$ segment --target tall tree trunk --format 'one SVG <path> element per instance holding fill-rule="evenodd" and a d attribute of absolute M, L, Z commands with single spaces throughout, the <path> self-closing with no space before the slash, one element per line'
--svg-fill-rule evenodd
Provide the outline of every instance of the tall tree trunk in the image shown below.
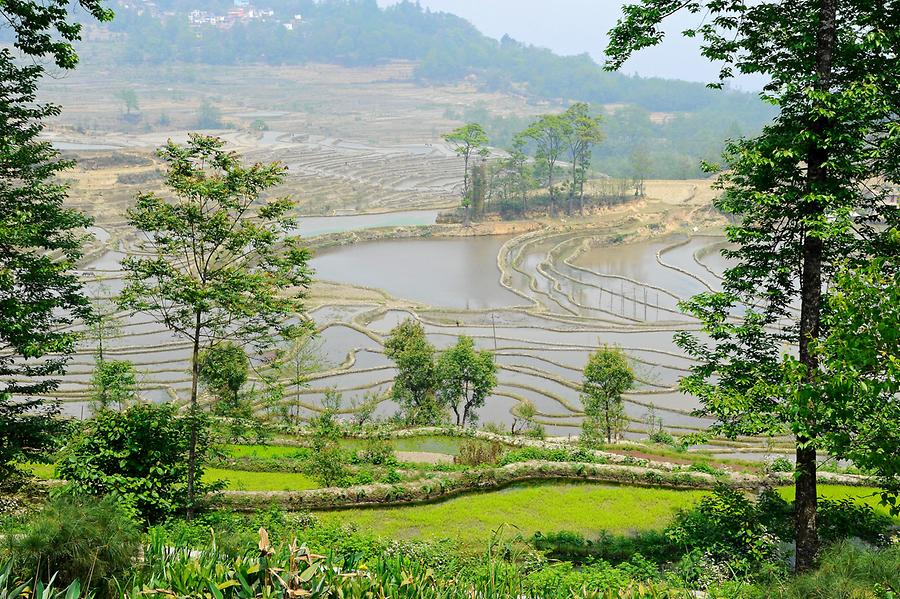
<path fill-rule="evenodd" d="M 187 520 L 191 520 L 194 514 L 197 432 L 198 389 L 199 373 L 199 351 L 201 324 L 201 312 L 197 310 L 195 316 L 195 324 L 192 355 L 192 379 L 190 403 L 190 440 L 188 460 L 188 471 L 187 494 L 188 505 L 187 512 Z"/>
<path fill-rule="evenodd" d="M 612 419 L 613 415 L 611 402 L 607 399 L 605 402 L 605 425 L 606 431 L 607 443 L 612 443 Z"/>
<path fill-rule="evenodd" d="M 549 212 L 551 217 L 555 216 L 555 199 L 553 183 L 553 171 L 555 166 L 555 162 L 548 163 L 549 168 L 548 181 L 548 190 L 550 201 Z"/>
<path fill-rule="evenodd" d="M 570 188 L 569 193 L 567 209 L 567 215 L 571 216 L 574 210 L 574 204 L 575 192 L 577 185 L 577 181 L 578 177 L 577 172 L 577 159 L 573 157 L 572 166 L 572 179 Z"/>
<path fill-rule="evenodd" d="M 462 426 L 464 427 L 467 422 L 470 403 L 469 396 L 469 384 L 467 380 L 464 387 L 464 396 L 463 394 L 464 402 L 462 418 Z"/>
<path fill-rule="evenodd" d="M 819 336 L 822 299 L 822 268 L 824 248 L 823 240 L 806 227 L 802 250 L 801 307 L 799 338 L 799 359 L 807 370 L 807 382 L 812 383 L 816 377 L 819 365 L 811 346 Z M 795 501 L 796 571 L 801 572 L 813 568 L 818 549 L 817 512 L 816 449 L 808 435 L 799 435 L 797 439 L 797 471 Z M 836 0 L 821 0 L 816 38 L 816 88 L 820 91 L 828 91 L 831 85 L 833 54 L 836 38 Z M 821 193 L 829 181 L 825 165 L 829 157 L 828 149 L 818 142 L 830 124 L 825 117 L 817 117 L 812 126 L 814 140 L 807 159 L 808 193 Z M 804 216 L 811 221 L 821 217 L 823 207 L 817 202 L 810 202 L 804 209 Z M 813 413 L 814 406 L 810 405 L 809 421 L 804 424 L 813 431 L 816 425 Z"/>
<path fill-rule="evenodd" d="M 464 177 L 463 200 L 465 212 L 464 215 L 464 227 L 469 227 L 471 220 L 471 200 L 469 197 L 469 151 L 467 151 L 464 156 Z"/>
<path fill-rule="evenodd" d="M 522 211 L 523 217 L 527 212 L 527 190 L 525 189 L 524 178 L 524 173 L 521 173 L 520 176 L 519 187 L 519 191 L 521 195 L 522 207 Z"/>

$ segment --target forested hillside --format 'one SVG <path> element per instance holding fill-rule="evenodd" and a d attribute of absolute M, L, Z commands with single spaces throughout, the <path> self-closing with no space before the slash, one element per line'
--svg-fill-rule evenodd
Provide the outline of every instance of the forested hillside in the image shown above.
<path fill-rule="evenodd" d="M 258 6 L 267 14 L 256 18 L 232 18 L 224 23 L 189 22 L 191 11 L 200 11 L 211 20 L 234 9 L 232 2 L 196 3 L 180 0 L 169 0 L 150 5 L 118 5 L 111 30 L 120 34 L 115 60 L 131 64 L 166 64 L 182 62 L 218 65 L 251 64 L 289 65 L 316 62 L 355 66 L 368 66 L 395 60 L 417 61 L 416 78 L 421 84 L 442 84 L 468 80 L 485 90 L 521 94 L 534 101 L 570 102 L 579 100 L 594 105 L 596 113 L 606 115 L 608 142 L 595 153 L 594 168 L 616 176 L 631 176 L 638 153 L 653 177 L 680 178 L 700 176 L 700 160 L 717 160 L 725 138 L 755 132 L 774 115 L 771 109 L 751 93 L 709 90 L 701 83 L 636 77 L 607 72 L 587 55 L 565 57 L 505 37 L 499 41 L 483 35 L 470 23 L 451 14 L 431 12 L 408 2 L 381 10 L 374 0 L 274 0 Z M 484 113 L 458 115 L 461 119 L 482 121 L 496 146 L 505 147 L 518 123 Z"/>

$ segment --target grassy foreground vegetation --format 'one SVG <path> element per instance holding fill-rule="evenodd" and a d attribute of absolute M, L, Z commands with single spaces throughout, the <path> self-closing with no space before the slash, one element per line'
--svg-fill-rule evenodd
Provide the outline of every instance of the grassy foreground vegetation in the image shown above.
<path fill-rule="evenodd" d="M 211 484 L 220 481 L 225 481 L 227 490 L 244 491 L 294 491 L 318 488 L 317 483 L 307 475 L 300 473 L 272 472 L 257 472 L 221 469 L 215 468 L 206 468 L 204 475 L 204 481 Z"/>
<path fill-rule="evenodd" d="M 243 491 L 291 491 L 312 489 L 318 486 L 314 480 L 302 473 L 264 472 L 233 470 L 218 468 L 207 468 L 204 474 L 204 482 L 209 483 L 224 482 L 226 490 Z M 56 479 L 55 466 L 47 464 L 29 464 L 25 467 L 37 478 L 48 480 Z"/>
<path fill-rule="evenodd" d="M 505 516 L 499 509 L 496 519 L 473 523 L 484 527 L 482 538 L 450 537 L 455 529 L 420 540 L 405 539 L 401 530 L 376 526 L 388 518 L 384 510 L 369 510 L 370 521 L 349 512 L 330 514 L 288 513 L 273 507 L 247 516 L 218 510 L 203 512 L 190 523 L 178 517 L 143 530 L 115 496 L 89 502 L 62 494 L 39 511 L 0 519 L 0 594 L 18 598 L 20 581 L 41 581 L 39 596 L 49 599 L 152 597 L 212 597 L 224 599 L 255 599 L 282 595 L 299 597 L 498 598 L 602 597 L 617 598 L 692 597 L 699 588 L 713 598 L 822 597 L 868 597 L 889 599 L 900 581 L 900 545 L 890 538 L 889 521 L 870 509 L 822 499 L 822 529 L 832 534 L 817 573 L 793 579 L 778 542 L 790 537 L 789 506 L 777 493 L 765 494 L 755 501 L 724 487 L 705 493 L 576 485 L 513 487 L 507 491 L 446 502 L 444 506 L 493 497 L 513 522 L 526 511 L 523 527 L 497 525 Z M 484 504 L 470 504 L 467 510 L 434 511 L 435 505 L 403 509 L 404 514 L 420 513 L 431 527 L 475 520 Z M 669 514 L 639 514 L 651 502 L 673 508 Z M 540 505 L 556 506 L 558 520 L 541 519 Z M 623 530 L 622 520 L 633 520 L 644 528 Z M 582 529 L 553 529 L 571 524 Z"/>
<path fill-rule="evenodd" d="M 869 506 L 877 513 L 893 519 L 896 524 L 900 526 L 900 515 L 891 516 L 890 511 L 887 506 L 883 505 L 880 500 L 880 489 L 872 487 L 855 487 L 838 485 L 820 484 L 818 488 L 818 496 L 837 501 L 849 500 L 857 504 Z M 780 487 L 777 492 L 787 501 L 795 501 L 795 487 Z"/>
<path fill-rule="evenodd" d="M 678 509 L 688 509 L 706 492 L 602 485 L 546 482 L 539 484 L 517 485 L 492 493 L 466 495 L 438 503 L 407 507 L 371 508 L 354 509 L 318 514 L 323 522 L 350 523 L 376 536 L 399 539 L 450 539 L 470 548 L 484 547 L 493 532 L 505 524 L 525 536 L 541 531 L 566 529 L 589 537 L 600 535 L 604 531 L 623 534 L 663 527 Z"/>

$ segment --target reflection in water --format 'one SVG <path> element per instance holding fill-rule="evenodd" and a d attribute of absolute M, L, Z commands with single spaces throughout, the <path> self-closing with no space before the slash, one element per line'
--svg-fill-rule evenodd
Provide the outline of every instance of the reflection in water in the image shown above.
<path fill-rule="evenodd" d="M 628 416 L 632 419 L 630 437 L 639 436 L 650 404 L 669 429 L 678 434 L 709 426 L 709 420 L 689 414 L 699 403 L 675 391 L 678 380 L 692 364 L 673 343 L 673 332 L 697 326 L 676 311 L 675 300 L 706 289 L 705 283 L 717 284 L 716 274 L 726 263 L 716 256 L 723 238 L 699 237 L 677 246 L 685 238 L 668 238 L 639 243 L 591 249 L 566 265 L 565 260 L 592 236 L 590 230 L 514 238 L 503 257 L 507 280 L 524 298 L 501 286 L 497 258 L 510 236 L 381 240 L 324 250 L 313 261 L 316 278 L 384 290 L 391 296 L 434 307 L 426 308 L 369 297 L 364 300 L 337 297 L 309 314 L 316 324 L 325 328 L 320 335 L 322 370 L 348 365 L 348 370 L 313 378 L 301 398 L 310 407 L 320 406 L 324 390 L 333 387 L 343 391 L 345 407 L 377 392 L 387 391 L 393 363 L 383 355 L 379 338 L 407 317 L 422 317 L 428 337 L 441 350 L 452 344 L 461 333 L 473 336 L 478 347 L 497 351 L 499 385 L 479 413 L 480 420 L 508 428 L 518 401 L 532 402 L 549 435 L 578 434 L 581 407 L 579 383 L 589 352 L 602 344 L 619 345 L 630 357 L 641 382 L 626 398 Z M 122 337 L 111 339 L 107 351 L 118 358 L 133 360 L 141 372 L 145 398 L 162 402 L 176 394 L 184 400 L 189 388 L 187 344 L 144 316 L 122 317 Z M 432 223 L 437 211 L 303 218 L 300 223 L 301 236 L 373 227 Z M 93 358 L 90 346 L 82 346 L 61 389 L 67 401 L 65 412 L 79 417 L 85 404 Z M 86 278 L 111 275 L 125 254 L 108 248 L 83 269 Z M 383 401 L 375 413 L 386 418 L 397 410 L 396 403 Z M 121 287 L 121 280 L 113 278 L 104 282 L 114 293 Z M 301 413 L 308 418 L 317 412 L 304 408 Z M 354 329 L 365 325 L 372 337 Z"/>
<path fill-rule="evenodd" d="M 499 284 L 500 273 L 496 265 L 499 248 L 511 237 L 505 236 L 442 239 L 412 239 L 392 240 L 358 244 L 324 251 L 311 262 L 319 279 L 381 289 L 395 296 L 435 306 L 472 309 L 491 308 L 522 304 L 523 300 Z"/>

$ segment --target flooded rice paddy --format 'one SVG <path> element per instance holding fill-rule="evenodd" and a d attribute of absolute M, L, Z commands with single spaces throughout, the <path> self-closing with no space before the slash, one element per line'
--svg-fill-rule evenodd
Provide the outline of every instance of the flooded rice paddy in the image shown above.
<path fill-rule="evenodd" d="M 383 340 L 391 328 L 406 318 L 419 318 L 436 347 L 447 348 L 461 333 L 473 337 L 479 346 L 496 352 L 499 385 L 479 413 L 480 420 L 509 428 L 519 405 L 531 403 L 549 435 L 577 435 L 583 415 L 579 389 L 581 374 L 589 352 L 604 344 L 619 345 L 630 357 L 639 381 L 627 395 L 628 438 L 646 437 L 647 414 L 654 411 L 671 433 L 682 434 L 706 430 L 713 421 L 694 414 L 699 401 L 677 391 L 678 381 L 692 364 L 672 341 L 676 331 L 697 329 L 697 323 L 677 310 L 677 303 L 697 293 L 718 288 L 726 262 L 719 254 L 725 240 L 716 236 L 670 236 L 633 243 L 610 244 L 595 230 L 535 232 L 517 236 L 400 239 L 367 242 L 320 251 L 312 263 L 320 280 L 341 284 L 341 289 L 364 288 L 368 294 L 347 293 L 348 299 L 314 302 L 309 313 L 317 327 L 318 368 L 304 387 L 287 386 L 285 403 L 306 419 L 321 411 L 324 394 L 332 388 L 343 394 L 342 411 L 349 417 L 364 398 L 389 391 L 394 365 L 383 355 Z M 140 370 L 143 395 L 153 401 L 185 400 L 189 387 L 189 342 L 171 334 L 144 315 L 122 315 L 122 329 L 106 350 L 109 355 L 134 361 Z M 87 342 L 77 355 L 58 393 L 67 413 L 79 416 L 85 412 L 95 349 Z M 116 247 L 101 253 L 82 270 L 93 294 L 114 293 L 122 287 L 117 265 L 128 249 Z M 318 230 L 343 231 L 403 221 L 410 214 L 329 217 Z M 384 398 L 375 413 L 388 417 L 398 406 Z M 758 445 L 748 442 L 720 448 L 729 454 Z M 415 213 L 428 221 L 431 214 Z"/>

